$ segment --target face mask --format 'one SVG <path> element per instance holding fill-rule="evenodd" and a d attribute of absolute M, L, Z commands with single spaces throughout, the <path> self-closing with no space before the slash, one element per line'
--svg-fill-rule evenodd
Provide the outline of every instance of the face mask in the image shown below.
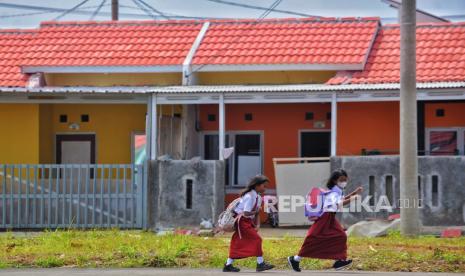
<path fill-rule="evenodd" d="M 339 181 L 338 186 L 343 189 L 346 187 L 347 183 L 346 181 L 344 182 L 340 182 Z"/>

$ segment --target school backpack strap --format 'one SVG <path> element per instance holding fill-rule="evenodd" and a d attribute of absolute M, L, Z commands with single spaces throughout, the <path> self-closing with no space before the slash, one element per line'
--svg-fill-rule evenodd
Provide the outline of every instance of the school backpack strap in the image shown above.
<path fill-rule="evenodd" d="M 305 206 L 305 215 L 310 221 L 314 221 L 316 220 L 324 214 L 323 208 L 324 204 L 325 196 L 331 192 L 332 191 L 321 188 L 312 188 L 312 190 L 307 194 Z"/>
<path fill-rule="evenodd" d="M 241 198 L 239 197 L 230 203 L 226 209 L 226 210 L 222 212 L 219 216 L 216 229 L 217 232 L 230 232 L 234 231 L 234 225 L 239 216 L 236 216 L 236 214 L 234 210 L 237 206 L 239 203 Z"/>

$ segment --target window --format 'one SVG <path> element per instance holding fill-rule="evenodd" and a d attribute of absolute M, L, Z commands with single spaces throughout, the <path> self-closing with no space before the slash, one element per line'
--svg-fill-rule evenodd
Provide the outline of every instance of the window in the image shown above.
<path fill-rule="evenodd" d="M 234 153 L 230 158 L 226 160 L 226 185 L 230 185 L 234 187 L 242 187 L 246 186 L 249 180 L 254 176 L 262 173 L 262 164 L 263 160 L 262 147 L 262 134 L 253 132 L 229 132 L 225 137 L 225 148 L 234 146 Z M 218 134 L 214 134 L 204 134 L 203 145 L 204 160 L 219 160 L 219 147 Z"/>
<path fill-rule="evenodd" d="M 252 113 L 246 113 L 244 116 L 244 120 L 247 121 L 252 121 L 253 120 L 253 116 Z"/>
<path fill-rule="evenodd" d="M 450 128 L 452 129 L 429 129 L 427 137 L 427 144 L 429 148 L 429 155 L 453 155 L 460 154 L 459 149 L 463 148 L 463 139 L 458 139 L 459 133 L 457 129 Z"/>
<path fill-rule="evenodd" d="M 206 134 L 208 135 L 204 135 L 204 143 L 203 148 L 204 150 L 203 155 L 205 160 L 219 160 L 219 139 L 217 134 Z M 230 171 L 229 167 L 231 166 L 228 158 L 225 163 L 226 168 L 229 168 L 226 170 L 225 177 L 225 184 L 229 186 L 230 180 Z M 229 135 L 225 135 L 225 148 L 229 147 Z"/>
<path fill-rule="evenodd" d="M 300 157 L 326 157 L 330 156 L 331 138 L 331 133 L 328 131 L 300 131 Z"/>
<path fill-rule="evenodd" d="M 89 122 L 89 115 L 87 114 L 82 114 L 81 117 L 81 122 Z"/>
<path fill-rule="evenodd" d="M 216 115 L 214 114 L 208 114 L 208 120 L 209 122 L 213 122 L 216 121 Z"/>
<path fill-rule="evenodd" d="M 261 163 L 260 140 L 260 135 L 254 134 L 239 134 L 235 136 L 235 143 L 234 166 L 234 179 L 236 184 L 240 186 L 246 186 L 250 179 L 257 174 L 261 173 Z"/>
<path fill-rule="evenodd" d="M 141 132 L 137 132 L 133 133 L 131 150 L 132 154 L 132 159 L 133 163 L 137 165 L 142 164 L 146 158 L 146 137 L 145 133 Z"/>
<path fill-rule="evenodd" d="M 445 110 L 443 109 L 436 109 L 436 117 L 444 117 L 445 115 Z"/>
<path fill-rule="evenodd" d="M 62 123 L 66 123 L 68 121 L 67 117 L 68 116 L 63 114 L 59 116 L 59 122 Z"/>
<path fill-rule="evenodd" d="M 314 113 L 312 112 L 306 112 L 305 115 L 305 120 L 313 120 L 314 118 Z"/>

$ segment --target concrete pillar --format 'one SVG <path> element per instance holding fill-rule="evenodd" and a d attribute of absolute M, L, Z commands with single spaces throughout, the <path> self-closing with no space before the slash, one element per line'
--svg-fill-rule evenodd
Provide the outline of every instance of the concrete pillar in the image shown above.
<path fill-rule="evenodd" d="M 223 151 L 224 153 L 225 143 L 225 112 L 224 95 L 220 93 L 219 106 L 219 160 L 224 160 Z"/>
<path fill-rule="evenodd" d="M 156 160 L 158 152 L 158 141 L 157 137 L 158 133 L 157 107 L 157 95 L 153 94 L 149 96 L 147 112 L 146 140 L 146 152 L 148 160 Z"/>
<path fill-rule="evenodd" d="M 333 157 L 337 155 L 337 95 L 335 91 L 332 96 L 331 109 L 331 156 Z"/>
<path fill-rule="evenodd" d="M 401 217 L 401 233 L 406 236 L 417 236 L 420 232 L 419 214 L 418 201 L 418 188 L 417 181 L 418 170 L 417 147 L 417 103 L 416 80 L 416 0 L 403 0 L 401 8 L 401 55 L 400 74 L 400 145 L 400 203 L 402 206 L 400 211 Z"/>

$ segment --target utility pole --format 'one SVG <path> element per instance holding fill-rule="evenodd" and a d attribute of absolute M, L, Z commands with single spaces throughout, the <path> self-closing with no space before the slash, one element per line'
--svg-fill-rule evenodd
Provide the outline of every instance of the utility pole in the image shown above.
<path fill-rule="evenodd" d="M 111 7 L 112 5 L 112 20 L 114 21 L 118 21 L 119 17 L 119 7 L 118 0 L 112 0 Z"/>
<path fill-rule="evenodd" d="M 400 126 L 400 194 L 401 233 L 405 236 L 415 236 L 419 234 L 420 230 L 418 199 L 418 170 L 417 147 L 417 104 L 416 81 L 416 0 L 402 0 L 401 12 L 400 41 Z"/>

